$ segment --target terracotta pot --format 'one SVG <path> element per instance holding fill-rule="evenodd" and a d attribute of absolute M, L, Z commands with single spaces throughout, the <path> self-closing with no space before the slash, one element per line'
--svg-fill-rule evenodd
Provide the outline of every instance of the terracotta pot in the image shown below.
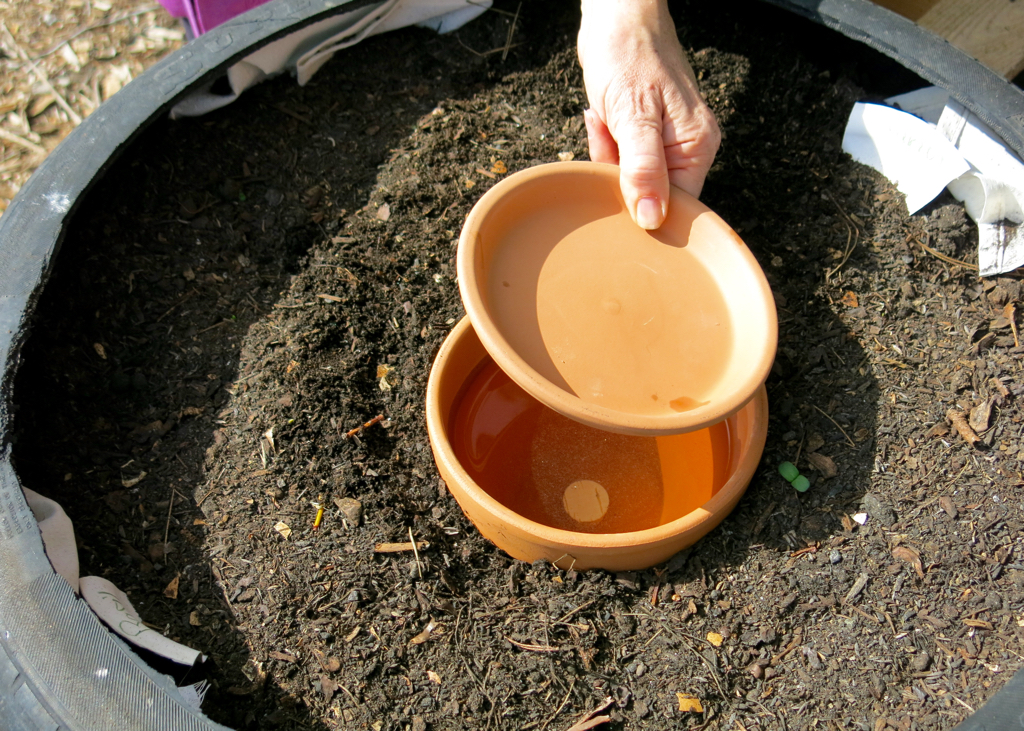
<path fill-rule="evenodd" d="M 777 340 L 777 322 L 773 297 L 760 266 L 738 236 L 711 210 L 681 190 L 672 188 L 668 219 L 658 231 L 648 232 L 633 224 L 619 190 L 619 167 L 588 162 L 540 165 L 509 176 L 489 190 L 473 208 L 462 231 L 456 267 L 466 311 L 487 351 L 515 382 L 542 403 L 578 422 L 622 434 L 665 435 L 705 428 L 738 412 L 764 383 L 773 362 Z"/>
<path fill-rule="evenodd" d="M 640 441 L 626 447 L 630 452 L 644 451 L 644 440 L 656 445 L 660 459 L 654 462 L 663 479 L 647 482 L 638 489 L 655 489 L 664 505 L 662 515 L 673 515 L 669 504 L 687 491 L 671 490 L 670 473 L 716 469 L 715 486 L 706 502 L 672 519 L 638 530 L 619 532 L 591 532 L 620 508 L 628 513 L 634 504 L 642 504 L 646 496 L 620 495 L 611 481 L 603 497 L 584 504 L 578 530 L 567 530 L 524 517 L 491 494 L 504 495 L 505 502 L 515 502 L 514 490 L 502 493 L 491 485 L 478 485 L 469 472 L 481 473 L 479 466 L 464 465 L 455 445 L 467 443 L 466 435 L 457 430 L 475 427 L 470 418 L 486 411 L 465 406 L 482 374 L 498 372 L 467 317 L 452 330 L 439 352 L 429 378 L 426 402 L 428 430 L 433 453 L 441 475 L 463 510 L 484 536 L 515 558 L 530 562 L 543 558 L 562 568 L 624 570 L 641 569 L 660 563 L 705 535 L 733 509 L 754 473 L 764 447 L 767 425 L 767 395 L 761 384 L 750 401 L 719 426 L 726 447 L 709 457 L 711 468 L 664 452 L 676 437 L 620 437 Z M 526 403 L 505 398 L 510 393 L 506 384 L 488 418 L 506 416 L 498 431 L 518 428 L 528 454 L 540 454 L 527 469 L 529 482 L 547 469 L 546 454 L 570 458 L 574 445 L 539 445 L 541 431 L 558 415 L 537 403 L 530 416 L 509 415 L 510 403 Z M 566 524 L 566 513 L 579 508 L 570 504 L 571 475 L 555 486 L 556 492 L 565 489 L 563 508 L 554 505 L 552 522 Z M 482 453 L 501 456 L 505 447 L 501 440 L 482 444 Z M 499 462 L 491 474 L 528 488 L 500 471 L 508 467 Z M 531 498 L 522 504 L 531 511 L 542 499 Z M 597 522 L 585 512 L 596 509 L 597 514 L 606 511 Z M 578 483 L 592 484 L 593 480 L 583 478 Z M 700 434 L 680 436 L 697 439 Z M 481 445 L 470 444 L 470 451 Z"/>

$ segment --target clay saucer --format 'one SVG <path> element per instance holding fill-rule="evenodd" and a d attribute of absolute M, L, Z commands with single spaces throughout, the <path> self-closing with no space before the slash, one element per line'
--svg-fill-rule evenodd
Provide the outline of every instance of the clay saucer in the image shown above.
<path fill-rule="evenodd" d="M 613 432 L 642 435 L 674 434 L 707 427 L 736 413 L 765 381 L 773 362 L 777 340 L 777 320 L 772 294 L 760 266 L 735 232 L 711 210 L 681 190 L 672 188 L 668 219 L 658 231 L 645 231 L 632 222 L 618 188 L 619 167 L 587 162 L 545 164 L 509 176 L 486 193 L 469 214 L 459 242 L 457 269 L 461 293 L 471 323 L 489 355 L 521 388 L 547 406 L 578 422 Z"/>

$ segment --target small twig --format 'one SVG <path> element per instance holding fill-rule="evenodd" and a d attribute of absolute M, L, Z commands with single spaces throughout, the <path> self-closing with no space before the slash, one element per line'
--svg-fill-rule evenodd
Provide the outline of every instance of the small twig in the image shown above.
<path fill-rule="evenodd" d="M 506 60 L 508 53 L 512 46 L 512 42 L 521 8 L 523 2 L 520 2 L 514 15 L 510 25 L 502 55 L 502 63 Z"/>
<path fill-rule="evenodd" d="M 556 710 L 540 727 L 540 731 L 544 731 L 547 727 L 560 713 L 568 701 L 574 688 L 576 680 L 574 676 L 570 688 L 563 700 Z"/>
<path fill-rule="evenodd" d="M 201 499 L 197 501 L 197 508 L 201 506 L 206 499 L 217 489 L 216 487 L 212 488 L 203 495 Z"/>
<path fill-rule="evenodd" d="M 855 229 L 859 229 L 858 223 L 852 219 L 852 218 L 842 207 L 832 194 L 826 190 L 825 194 L 838 210 L 847 223 Z"/>
<path fill-rule="evenodd" d="M 556 624 L 564 622 L 570 617 L 588 607 L 596 602 L 598 600 L 594 599 L 583 604 L 568 612 L 558 619 L 555 623 Z"/>
<path fill-rule="evenodd" d="M 222 320 L 206 328 L 197 332 L 196 335 L 200 335 L 222 326 L 228 323 L 228 320 Z"/>
<path fill-rule="evenodd" d="M 418 550 L 411 526 L 410 525 L 408 530 L 409 534 L 410 542 L 413 551 L 419 579 L 423 579 L 422 568 L 418 551 Z"/>
<path fill-rule="evenodd" d="M 466 0 L 466 4 L 473 5 L 479 7 L 483 7 L 487 11 L 509 16 L 513 15 L 511 12 L 487 5 L 485 5 L 481 2 L 476 2 L 473 0 Z"/>
<path fill-rule="evenodd" d="M 856 227 L 852 227 L 847 224 L 848 228 L 848 237 L 843 257 L 837 266 L 826 273 L 826 282 L 841 269 L 846 264 L 859 241 L 859 231 Z M 851 244 L 852 237 L 852 246 Z"/>
<path fill-rule="evenodd" d="M 383 421 L 385 416 L 379 415 L 345 433 L 344 438 L 347 439 L 353 437 L 361 431 Z"/>
<path fill-rule="evenodd" d="M 797 450 L 796 455 L 793 460 L 792 464 L 795 465 L 799 464 L 799 460 L 803 449 L 806 437 L 802 436 Z"/>
<path fill-rule="evenodd" d="M 540 645 L 536 644 L 519 642 L 506 636 L 505 639 L 515 646 L 523 650 L 534 652 L 550 653 L 551 652 L 561 652 L 563 648 L 560 648 L 548 645 Z"/>
<path fill-rule="evenodd" d="M 153 5 L 141 8 L 129 13 L 104 20 L 89 26 L 80 29 L 67 38 L 58 42 L 42 53 L 32 58 L 32 60 L 38 60 L 56 51 L 63 45 L 90 31 L 116 24 L 159 9 L 160 5 Z"/>
<path fill-rule="evenodd" d="M 966 708 L 969 712 L 973 714 L 976 710 L 971 706 L 954 695 L 953 694 L 949 694 L 951 698 L 959 703 Z"/>
<path fill-rule="evenodd" d="M 935 257 L 947 263 L 963 267 L 973 271 L 979 271 L 979 266 L 953 258 L 938 251 L 928 246 L 916 238 L 912 241 L 917 244 L 925 251 Z"/>
<path fill-rule="evenodd" d="M 174 504 L 175 491 L 172 487 L 172 491 L 170 496 L 168 512 L 165 528 L 163 547 L 164 556 L 166 559 L 167 553 L 167 539 L 168 541 L 170 523 Z"/>
<path fill-rule="evenodd" d="M 374 550 L 377 553 L 395 553 L 409 551 L 413 551 L 418 552 L 419 549 L 425 549 L 429 547 L 429 542 L 425 541 L 419 541 L 414 544 L 410 543 L 380 543 L 375 545 Z"/>
<path fill-rule="evenodd" d="M 194 294 L 197 292 L 194 288 L 193 289 L 181 296 L 178 301 L 173 304 L 172 306 L 156 319 L 156 322 L 160 322 L 175 309 L 182 304 Z"/>
<path fill-rule="evenodd" d="M 811 404 L 813 408 L 814 408 L 836 426 L 843 435 L 851 447 L 855 449 L 856 445 L 845 431 L 834 419 L 821 409 L 815 405 Z"/>
<path fill-rule="evenodd" d="M 523 44 L 519 43 L 493 48 L 487 51 L 481 52 L 477 51 L 465 43 L 457 35 L 456 38 L 461 46 L 475 55 L 482 58 L 491 55 L 495 53 L 504 52 L 510 49 Z"/>
<path fill-rule="evenodd" d="M 74 111 L 61 93 L 52 85 L 47 76 L 40 70 L 35 62 L 30 59 L 25 51 L 18 43 L 7 27 L 5 22 L 0 19 L 0 28 L 8 38 L 17 55 L 26 63 L 37 78 L 54 97 L 56 101 L 65 111 L 75 126 L 81 125 L 82 117 Z"/>
<path fill-rule="evenodd" d="M 4 140 L 24 148 L 37 155 L 46 156 L 48 153 L 46 149 L 19 136 L 4 129 L 0 128 L 0 139 Z"/>
<path fill-rule="evenodd" d="M 305 116 L 298 113 L 290 109 L 285 105 L 281 103 L 273 105 L 275 109 L 295 119 L 308 125 L 311 125 L 311 120 Z"/>

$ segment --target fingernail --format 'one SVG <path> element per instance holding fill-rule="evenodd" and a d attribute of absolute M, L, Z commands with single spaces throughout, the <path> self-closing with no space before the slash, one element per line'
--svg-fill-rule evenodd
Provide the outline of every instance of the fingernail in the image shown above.
<path fill-rule="evenodd" d="M 585 109 L 583 114 L 585 125 L 589 135 L 592 133 L 593 125 L 593 111 L 590 109 Z"/>
<path fill-rule="evenodd" d="M 637 204 L 636 215 L 636 220 L 639 226 L 647 230 L 653 230 L 658 228 L 662 224 L 664 217 L 664 212 L 660 202 L 657 198 L 651 197 L 640 198 Z"/>

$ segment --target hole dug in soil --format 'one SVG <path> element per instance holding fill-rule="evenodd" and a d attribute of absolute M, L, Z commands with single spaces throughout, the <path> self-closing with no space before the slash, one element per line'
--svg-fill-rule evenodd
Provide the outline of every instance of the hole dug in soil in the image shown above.
<path fill-rule="evenodd" d="M 969 268 L 938 259 L 916 241 L 952 259 L 975 261 L 976 232 L 950 198 L 911 218 L 891 185 L 840 152 L 841 135 L 852 102 L 881 93 L 864 69 L 894 69 L 884 58 L 853 65 L 801 54 L 803 39 L 833 36 L 759 3 L 711 10 L 696 2 L 673 6 L 702 89 L 721 122 L 726 137 L 702 198 L 742 235 L 767 273 L 780 309 L 780 348 L 768 386 L 772 422 L 761 467 L 735 513 L 698 545 L 656 569 L 632 574 L 566 572 L 512 560 L 479 537 L 437 478 L 426 437 L 422 400 L 432 357 L 462 313 L 453 266 L 459 227 L 476 198 L 506 174 L 566 155 L 587 159 L 574 9 L 524 2 L 509 53 L 478 54 L 505 45 L 511 17 L 493 11 L 449 38 L 411 29 L 370 40 L 337 56 L 305 89 L 279 79 L 203 119 L 155 123 L 105 176 L 76 216 L 39 307 L 18 377 L 16 465 L 26 485 L 61 502 L 76 524 L 83 572 L 106 576 L 127 592 L 144 619 L 214 659 L 205 712 L 235 728 L 563 729 L 611 695 L 612 728 L 752 727 L 950 728 L 999 689 L 1019 665 L 1024 630 L 1019 355 L 1009 321 L 1021 292 L 1016 276 L 981 282 Z M 974 411 L 982 442 L 971 448 L 946 423 L 947 410 Z M 800 495 L 776 473 L 781 461 L 793 460 L 813 485 Z M 377 552 L 376 545 L 410 541 L 429 543 L 414 555 Z M 679 693 L 699 697 L 704 713 L 681 712 Z M 346 439 L 345 433 L 379 414 L 385 419 Z M 315 501 L 327 510 L 314 532 Z M 179 576 L 177 599 L 162 593 Z"/>

